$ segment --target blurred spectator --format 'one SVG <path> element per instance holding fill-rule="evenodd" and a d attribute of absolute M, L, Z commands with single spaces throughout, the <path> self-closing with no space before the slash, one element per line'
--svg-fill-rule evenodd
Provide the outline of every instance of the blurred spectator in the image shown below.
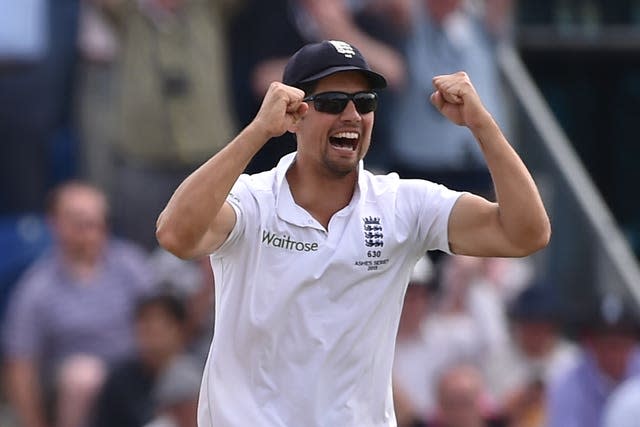
<path fill-rule="evenodd" d="M 227 54 L 226 23 L 239 0 L 93 0 L 102 4 L 117 32 L 120 44 L 118 63 L 117 100 L 115 118 L 120 132 L 115 137 L 114 153 L 116 160 L 113 191 L 115 208 L 114 223 L 118 232 L 151 250 L 156 246 L 155 233 L 155 220 L 177 186 L 194 169 L 227 144 L 236 131 L 230 105 Z"/>
<path fill-rule="evenodd" d="M 70 111 L 72 95 L 72 81 L 76 55 L 76 42 L 78 7 L 79 0 L 32 0 L 10 1 L 5 0 L 0 3 L 0 156 L 0 214 L 42 211 L 45 196 L 52 183 L 67 178 L 75 172 L 75 141 L 72 137 Z"/>
<path fill-rule="evenodd" d="M 636 427 L 640 421 L 640 377 L 636 377 L 625 381 L 611 395 L 605 407 L 602 427 Z"/>
<path fill-rule="evenodd" d="M 548 427 L 598 427 L 602 425 L 603 418 L 602 414 L 604 405 L 616 386 L 632 376 L 640 375 L 640 348 L 637 341 L 639 324 L 637 314 L 627 307 L 618 296 L 608 295 L 598 302 L 598 306 L 589 310 L 586 317 L 581 321 L 580 335 L 581 354 L 578 363 L 562 377 L 553 382 L 550 386 L 548 397 Z"/>
<path fill-rule="evenodd" d="M 100 5 L 103 0 L 83 0 L 81 4 L 78 40 L 79 57 L 76 81 L 75 117 L 80 137 L 80 173 L 87 180 L 105 190 L 109 196 L 113 199 L 114 161 L 114 139 L 120 126 L 115 119 L 115 104 L 118 90 L 116 61 L 119 51 L 119 42 L 115 29 L 100 10 Z"/>
<path fill-rule="evenodd" d="M 274 81 L 281 81 L 285 64 L 290 55 L 306 43 L 330 39 L 343 40 L 357 47 L 367 59 L 372 68 L 384 75 L 391 87 L 401 85 L 405 78 L 405 67 L 400 53 L 391 47 L 386 36 L 389 26 L 377 25 L 375 34 L 367 34 L 356 18 L 351 7 L 353 3 L 346 0 L 272 0 L 268 2 L 260 0 L 247 0 L 246 6 L 231 25 L 231 36 L 232 70 L 235 108 L 242 126 L 248 124 L 258 111 L 269 84 Z M 292 134 L 286 132 L 282 137 L 272 139 L 254 156 L 246 171 L 253 173 L 271 169 L 284 154 L 295 150 L 295 142 Z M 375 125 L 373 140 L 367 159 L 369 166 L 387 155 L 376 151 L 381 149 L 386 138 L 378 133 L 382 126 Z M 387 101 L 381 101 L 383 107 Z"/>
<path fill-rule="evenodd" d="M 187 350 L 192 356 L 204 364 L 208 355 L 214 328 L 215 306 L 215 298 L 214 279 L 209 258 L 205 257 L 200 259 L 186 261 L 178 258 L 159 246 L 151 255 L 151 268 L 154 272 L 154 283 L 157 283 L 160 291 L 176 296 L 185 302 L 187 310 L 186 328 Z"/>
<path fill-rule="evenodd" d="M 494 38 L 482 16 L 462 0 L 412 0 L 404 2 L 409 11 L 406 15 L 410 17 L 406 38 L 403 45 L 408 71 L 408 81 L 397 94 L 395 107 L 391 118 L 393 150 L 390 154 L 393 160 L 391 168 L 405 178 L 425 178 L 458 190 L 467 190 L 486 195 L 492 195 L 492 183 L 478 144 L 469 130 L 463 127 L 452 126 L 429 102 L 429 96 L 433 91 L 432 80 L 434 76 L 464 71 L 469 75 L 485 106 L 501 127 L 505 128 L 505 107 L 501 93 L 499 75 L 494 52 Z M 499 24 L 491 23 L 492 29 Z"/>
<path fill-rule="evenodd" d="M 434 360 L 438 359 L 438 353 L 429 356 L 428 337 L 424 336 L 424 327 L 428 314 L 430 300 L 429 287 L 434 279 L 434 268 L 428 256 L 423 256 L 418 261 L 412 272 L 405 297 L 397 334 L 393 371 L 394 402 L 399 427 L 414 425 L 425 420 L 426 415 L 433 405 L 432 399 L 431 384 L 435 381 Z M 427 362 L 427 356 L 431 362 Z"/>
<path fill-rule="evenodd" d="M 27 271 L 17 286 L 9 307 L 3 333 L 4 366 L 9 400 L 23 427 L 82 427 L 95 394 L 103 382 L 105 364 L 129 354 L 133 349 L 133 338 L 130 320 L 135 302 L 149 287 L 150 279 L 147 272 L 145 254 L 127 243 L 110 240 L 107 223 L 108 209 L 106 198 L 98 189 L 81 182 L 68 182 L 55 189 L 50 199 L 48 212 L 55 241 L 54 248 L 35 262 Z"/>
<path fill-rule="evenodd" d="M 93 418 L 93 427 L 141 427 L 153 418 L 156 406 L 152 396 L 156 381 L 184 352 L 186 340 L 185 331 L 187 316 L 185 307 L 181 300 L 173 296 L 161 294 L 142 299 L 137 306 L 135 314 L 135 332 L 137 351 L 136 356 L 121 362 L 112 369 L 98 398 Z"/>
<path fill-rule="evenodd" d="M 440 265 L 439 293 L 428 295 L 426 286 L 417 286 L 419 275 L 414 274 L 414 278 L 407 291 L 397 338 L 393 372 L 394 378 L 394 391 L 404 400 L 400 405 L 404 411 L 399 417 L 412 418 L 414 422 L 425 421 L 426 417 L 434 412 L 436 405 L 436 381 L 445 368 L 457 361 L 467 361 L 478 365 L 484 371 L 495 365 L 495 359 L 503 354 L 508 343 L 508 329 L 503 303 L 498 291 L 497 278 L 490 275 L 487 260 L 461 256 L 442 258 Z"/>
<path fill-rule="evenodd" d="M 500 415 L 488 396 L 480 371 L 472 365 L 459 364 L 451 366 L 443 372 L 437 383 L 437 410 L 435 418 L 427 423 L 427 427 L 507 427 L 505 419 Z"/>
<path fill-rule="evenodd" d="M 157 406 L 157 417 L 144 427 L 197 427 L 197 420 L 198 398 L 202 373 L 199 365 L 189 358 L 184 357 L 174 360 L 160 377 L 154 389 L 154 399 Z"/>
<path fill-rule="evenodd" d="M 10 297 L 19 278 L 25 270 L 31 264 L 51 246 L 52 237 L 44 215 L 25 214 L 16 216 L 0 216 L 0 322 L 4 319 L 6 307 Z"/>
<path fill-rule="evenodd" d="M 551 284 L 544 282 L 534 282 L 520 294 L 510 307 L 509 312 L 513 342 L 504 358 L 498 360 L 495 378 L 498 385 L 498 394 L 505 402 L 506 411 L 510 419 L 510 427 L 544 427 L 546 423 L 546 393 L 548 385 L 561 375 L 565 374 L 577 362 L 578 350 L 575 345 L 561 336 L 559 329 L 561 319 L 559 304 Z"/>
<path fill-rule="evenodd" d="M 491 367 L 495 365 L 495 359 L 501 357 L 509 343 L 509 334 L 505 303 L 501 285 L 517 279 L 509 276 L 512 270 L 504 267 L 498 275 L 490 266 L 495 262 L 506 261 L 492 258 L 478 258 L 463 256 L 449 256 L 442 261 L 441 295 L 439 299 L 437 311 L 432 320 L 434 333 L 452 342 L 451 347 L 462 353 L 466 360 L 474 361 L 481 369 L 490 390 L 495 391 Z"/>

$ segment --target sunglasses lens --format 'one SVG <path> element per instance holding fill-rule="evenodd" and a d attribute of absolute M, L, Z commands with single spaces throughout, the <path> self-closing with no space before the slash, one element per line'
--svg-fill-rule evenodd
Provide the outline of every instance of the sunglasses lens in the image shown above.
<path fill-rule="evenodd" d="M 338 114 L 342 112 L 345 108 L 349 100 L 348 96 L 346 94 L 336 93 L 327 93 L 316 96 L 314 104 L 317 111 L 333 114 Z"/>
<path fill-rule="evenodd" d="M 375 93 L 371 92 L 366 92 L 362 93 L 358 93 L 354 95 L 353 100 L 357 111 L 361 114 L 365 114 L 376 110 L 377 106 L 377 97 Z"/>
<path fill-rule="evenodd" d="M 373 92 L 359 92 L 352 95 L 340 92 L 328 92 L 324 93 L 318 94 L 313 97 L 315 109 L 318 111 L 331 114 L 340 114 L 346 107 L 350 99 L 353 100 L 357 111 L 361 114 L 365 114 L 376 110 L 377 106 L 377 95 Z"/>

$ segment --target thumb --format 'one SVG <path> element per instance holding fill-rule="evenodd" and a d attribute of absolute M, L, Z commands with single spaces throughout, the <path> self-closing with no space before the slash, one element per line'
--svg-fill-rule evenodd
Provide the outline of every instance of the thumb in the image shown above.
<path fill-rule="evenodd" d="M 445 101 L 442 95 L 439 91 L 435 90 L 430 96 L 430 100 L 431 104 L 435 106 L 439 111 L 444 107 Z"/>

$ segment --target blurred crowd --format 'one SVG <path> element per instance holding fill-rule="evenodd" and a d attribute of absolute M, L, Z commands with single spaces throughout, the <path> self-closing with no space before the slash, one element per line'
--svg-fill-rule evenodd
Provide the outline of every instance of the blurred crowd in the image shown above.
<path fill-rule="evenodd" d="M 608 294 L 572 312 L 561 302 L 555 285 L 537 278 L 529 260 L 485 259 L 455 256 L 440 261 L 434 266 L 427 256 L 416 265 L 407 291 L 397 339 L 393 376 L 398 426 L 413 426 L 610 427 L 635 425 L 634 413 L 638 412 L 638 384 L 640 372 L 640 321 L 635 310 L 618 295 Z"/>
<path fill-rule="evenodd" d="M 57 186 L 47 199 L 46 213 L 54 244 L 31 264 L 14 287 L 2 324 L 2 363 L 3 393 L 18 427 L 143 426 L 161 417 L 174 421 L 160 425 L 195 426 L 195 412 L 202 368 L 213 329 L 213 277 L 207 259 L 185 262 L 157 249 L 150 254 L 138 245 L 112 235 L 108 227 L 109 205 L 103 191 L 83 181 L 73 180 Z"/>
<path fill-rule="evenodd" d="M 154 234 L 156 217 L 178 184 L 252 119 L 270 82 L 280 80 L 286 59 L 305 42 L 336 38 L 356 45 L 389 83 L 377 112 L 372 147 L 364 163 L 369 169 L 436 181 L 450 187 L 493 197 L 491 180 L 475 140 L 466 128 L 453 126 L 428 103 L 432 76 L 466 70 L 489 110 L 504 129 L 509 129 L 509 108 L 502 93 L 494 49 L 512 36 L 512 0 L 150 0 L 0 0 L 0 232 L 7 243 L 0 245 L 2 398 L 9 410 L 6 422 L 21 427 L 193 427 L 201 372 L 214 328 L 214 279 L 207 259 L 184 262 L 158 248 Z M 399 426 L 622 427 L 638 412 L 640 357 L 637 341 L 639 324 L 633 311 L 614 294 L 585 309 L 568 335 L 562 302 L 553 283 L 543 281 L 531 260 L 482 259 L 426 255 L 417 265 L 409 285 L 398 335 L 394 371 L 394 393 Z M 295 139 L 288 133 L 269 142 L 247 168 L 249 173 L 270 169 L 282 155 L 295 149 Z M 44 224 L 38 233 L 34 221 Z"/>
<path fill-rule="evenodd" d="M 381 171 L 394 170 L 405 176 L 427 177 L 457 189 L 490 192 L 491 183 L 478 146 L 467 129 L 450 125 L 429 103 L 432 76 L 466 70 L 488 108 L 503 128 L 508 128 L 494 52 L 497 43 L 510 34 L 511 0 L 272 0 L 72 0 L 27 0 L 3 8 L 0 37 L 0 133 L 4 141 L 0 158 L 3 187 L 0 196 L 0 216 L 42 211 L 44 196 L 56 183 L 78 176 L 104 189 L 112 202 L 111 225 L 119 236 L 131 239 L 150 250 L 155 246 L 154 223 L 159 211 L 183 177 L 225 145 L 233 135 L 253 118 L 271 81 L 280 80 L 286 59 L 304 43 L 325 39 L 339 39 L 354 44 L 388 80 L 390 89 L 382 92 L 372 148 L 367 159 L 368 168 Z M 281 155 L 295 148 L 293 137 L 289 134 L 270 142 L 252 161 L 248 173 L 272 168 Z"/>

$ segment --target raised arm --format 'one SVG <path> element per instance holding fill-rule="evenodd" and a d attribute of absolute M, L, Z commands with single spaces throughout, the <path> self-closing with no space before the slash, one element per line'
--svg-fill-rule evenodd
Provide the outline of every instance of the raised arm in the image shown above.
<path fill-rule="evenodd" d="M 498 203 L 492 203 L 481 197 L 470 194 L 462 195 L 454 206 L 449 221 L 449 242 L 453 253 L 477 256 L 498 256 L 511 257 L 528 255 L 546 246 L 550 238 L 551 230 L 550 223 L 537 188 L 527 168 L 508 142 L 488 111 L 484 107 L 468 76 L 464 72 L 434 77 L 433 82 L 436 90 L 431 96 L 431 101 L 442 114 L 454 123 L 468 127 L 480 145 L 493 180 Z"/>
<path fill-rule="evenodd" d="M 180 258 L 186 259 L 207 255 L 219 247 L 227 237 L 235 224 L 236 218 L 234 209 L 226 202 L 226 198 L 237 179 L 241 175 L 251 159 L 271 137 L 280 136 L 286 131 L 292 129 L 297 120 L 307 112 L 309 106 L 301 100 L 304 96 L 303 91 L 274 81 L 269 88 L 258 113 L 255 118 L 236 138 L 183 181 L 177 189 L 160 215 L 156 225 L 156 235 L 160 245 Z"/>

